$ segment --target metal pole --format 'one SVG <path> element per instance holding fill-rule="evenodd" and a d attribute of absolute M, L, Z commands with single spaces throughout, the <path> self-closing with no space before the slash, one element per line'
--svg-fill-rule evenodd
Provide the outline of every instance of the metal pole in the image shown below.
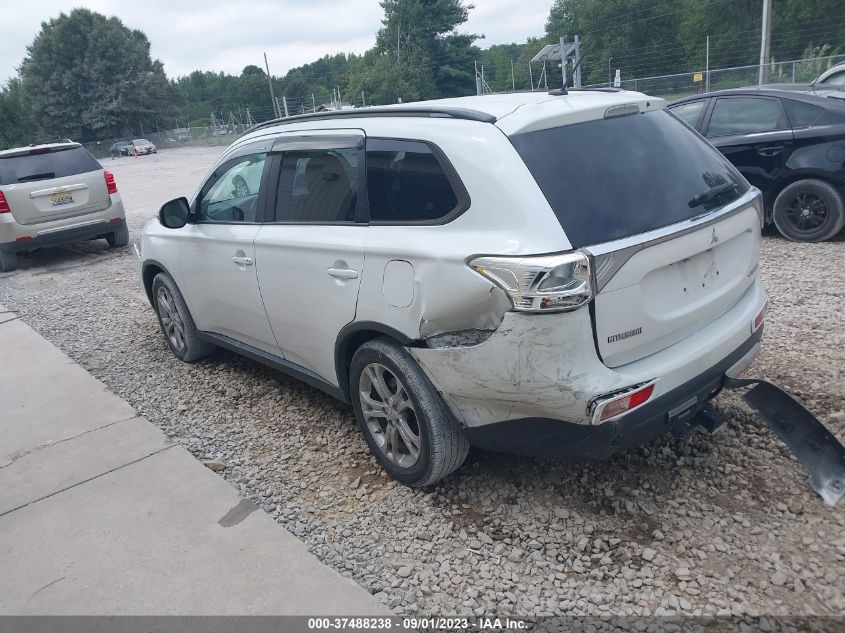
<path fill-rule="evenodd" d="M 316 113 L 316 103 L 314 93 L 312 93 L 312 104 L 313 112 Z"/>
<path fill-rule="evenodd" d="M 710 92 L 710 85 L 709 62 L 709 34 L 706 39 L 706 52 L 705 75 L 705 92 Z"/>
<path fill-rule="evenodd" d="M 362 107 L 366 107 L 365 93 L 363 89 L 361 92 L 362 102 Z"/>
<path fill-rule="evenodd" d="M 278 104 L 275 97 L 270 73 L 267 59 L 266 52 L 264 52 L 265 68 L 267 72 L 268 82 L 271 98 L 271 102 L 273 105 L 273 110 L 275 118 L 279 118 Z"/>
<path fill-rule="evenodd" d="M 768 61 L 770 50 L 771 28 L 772 0 L 763 0 L 763 7 L 761 31 L 761 42 L 759 68 L 759 74 L 758 83 L 761 85 L 766 83 L 767 73 L 766 65 Z"/>
<path fill-rule="evenodd" d="M 795 83 L 795 73 L 796 63 L 794 60 L 792 63 L 792 83 Z"/>
<path fill-rule="evenodd" d="M 566 56 L 565 53 L 565 36 L 560 36 L 560 46 L 561 66 L 562 82 L 562 87 L 565 87 L 567 83 Z"/>
<path fill-rule="evenodd" d="M 475 72 L 476 90 L 476 94 L 481 96 L 483 89 L 478 69 L 477 60 L 475 63 Z"/>
<path fill-rule="evenodd" d="M 511 57 L 510 61 L 511 65 L 512 85 L 512 91 L 516 92 L 515 91 L 515 82 L 514 69 L 513 60 Z"/>
<path fill-rule="evenodd" d="M 286 100 L 286 96 L 283 95 L 282 99 L 283 101 L 284 112 L 284 116 L 287 117 L 289 116 L 288 108 Z"/>
<path fill-rule="evenodd" d="M 612 78 L 612 74 L 611 63 L 613 58 L 614 57 L 610 56 L 608 62 L 608 87 L 612 87 L 613 83 Z"/>
<path fill-rule="evenodd" d="M 578 34 L 574 35 L 575 53 L 575 85 L 577 88 L 581 88 L 582 84 L 581 66 L 580 59 L 581 61 L 580 44 L 580 38 Z"/>
<path fill-rule="evenodd" d="M 531 91 L 535 90 L 534 89 L 533 80 L 533 72 L 532 70 L 531 63 L 529 60 L 528 64 L 529 72 L 529 79 Z"/>

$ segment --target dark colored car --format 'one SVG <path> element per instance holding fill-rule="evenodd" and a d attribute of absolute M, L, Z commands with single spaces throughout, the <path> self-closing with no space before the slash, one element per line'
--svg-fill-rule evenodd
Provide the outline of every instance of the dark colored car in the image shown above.
<path fill-rule="evenodd" d="M 125 141 L 123 142 L 117 142 L 112 145 L 109 152 L 111 157 L 114 158 L 122 156 L 129 156 L 130 147 L 133 143 Z"/>
<path fill-rule="evenodd" d="M 765 87 L 737 89 L 709 93 L 679 100 L 669 106 L 674 113 L 702 134 L 730 160 L 749 181 L 763 192 L 767 222 L 773 222 L 782 234 L 792 240 L 817 242 L 832 238 L 845 227 L 845 100 L 826 96 L 811 89 L 779 89 Z"/>

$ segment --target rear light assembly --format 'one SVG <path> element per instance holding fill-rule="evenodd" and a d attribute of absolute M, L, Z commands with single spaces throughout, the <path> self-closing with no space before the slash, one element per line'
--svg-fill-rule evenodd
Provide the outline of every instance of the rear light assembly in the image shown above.
<path fill-rule="evenodd" d="M 534 313 L 558 312 L 575 310 L 588 303 L 593 296 L 590 260 L 586 254 L 579 252 L 570 252 L 561 254 L 533 256 L 501 257 L 477 257 L 468 261 L 469 267 L 502 288 L 509 295 L 515 311 Z"/>
<path fill-rule="evenodd" d="M 755 317 L 752 323 L 752 333 L 756 332 L 762 325 L 764 323 L 767 306 L 767 302 L 760 311 Z"/>
<path fill-rule="evenodd" d="M 114 175 L 108 171 L 104 171 L 104 176 L 107 188 L 108 194 L 116 194 L 118 190 L 117 189 L 116 181 Z"/>
<path fill-rule="evenodd" d="M 590 407 L 593 425 L 611 421 L 635 410 L 650 400 L 654 393 L 657 379 L 641 384 L 622 392 L 599 398 L 593 401 Z"/>
<path fill-rule="evenodd" d="M 4 193 L 0 190 L 0 214 L 7 213 L 11 213 L 11 209 L 5 197 Z"/>

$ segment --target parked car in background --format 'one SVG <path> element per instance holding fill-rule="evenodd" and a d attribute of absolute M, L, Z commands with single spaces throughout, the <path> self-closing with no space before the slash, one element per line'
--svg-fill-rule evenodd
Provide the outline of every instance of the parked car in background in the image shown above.
<path fill-rule="evenodd" d="M 666 433 L 709 424 L 704 409 L 729 375 L 738 376 L 759 352 L 766 299 L 758 267 L 762 213 L 760 195 L 721 154 L 666 110 L 665 101 L 638 93 L 583 90 L 563 95 L 531 93 L 483 96 L 296 116 L 259 125 L 224 152 L 191 200 L 173 199 L 143 230 L 138 251 L 139 276 L 173 355 L 189 363 L 222 346 L 287 372 L 353 406 L 361 430 L 375 458 L 394 478 L 410 486 L 429 485 L 461 466 L 471 443 L 486 449 L 561 458 L 603 458 Z"/>
<path fill-rule="evenodd" d="M 829 69 L 820 75 L 813 83 L 813 87 L 845 87 L 845 64 L 839 64 Z"/>
<path fill-rule="evenodd" d="M 116 158 L 122 156 L 129 156 L 132 143 L 128 141 L 120 141 L 122 142 L 117 142 L 112 145 L 109 151 L 109 153 L 112 158 Z"/>
<path fill-rule="evenodd" d="M 70 142 L 49 144 L 0 151 L 0 273 L 16 269 L 18 253 L 31 251 L 39 248 L 81 240 L 105 238 L 113 248 L 128 245 L 129 237 L 123 205 L 114 177 L 80 144 Z"/>
<path fill-rule="evenodd" d="M 824 96 L 811 89 L 781 89 L 768 87 L 727 90 L 688 97 L 670 104 L 671 111 L 701 133 L 728 158 L 751 183 L 763 192 L 767 222 L 773 222 L 782 234 L 792 240 L 816 242 L 832 238 L 845 227 L 845 101 Z"/>
<path fill-rule="evenodd" d="M 155 145 L 146 139 L 134 139 L 131 143 L 131 145 L 129 149 L 130 153 L 136 156 L 152 154 L 157 153 L 157 149 Z"/>

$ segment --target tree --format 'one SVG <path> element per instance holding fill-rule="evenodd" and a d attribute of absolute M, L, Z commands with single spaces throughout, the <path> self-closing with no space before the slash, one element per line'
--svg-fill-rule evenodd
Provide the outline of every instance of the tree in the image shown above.
<path fill-rule="evenodd" d="M 14 77 L 4 86 L 0 87 L 0 126 L 0 149 L 30 144 L 37 140 L 37 128 L 32 118 L 25 102 L 20 80 Z"/>
<path fill-rule="evenodd" d="M 44 132 L 55 137 L 63 136 L 85 141 L 138 133 L 142 125 L 153 126 L 156 120 L 168 114 L 172 107 L 172 95 L 161 62 L 151 60 L 149 41 L 141 31 L 128 29 L 117 17 L 109 18 L 86 9 L 75 9 L 41 24 L 41 30 L 31 45 L 21 67 L 22 84 L 35 121 Z"/>

